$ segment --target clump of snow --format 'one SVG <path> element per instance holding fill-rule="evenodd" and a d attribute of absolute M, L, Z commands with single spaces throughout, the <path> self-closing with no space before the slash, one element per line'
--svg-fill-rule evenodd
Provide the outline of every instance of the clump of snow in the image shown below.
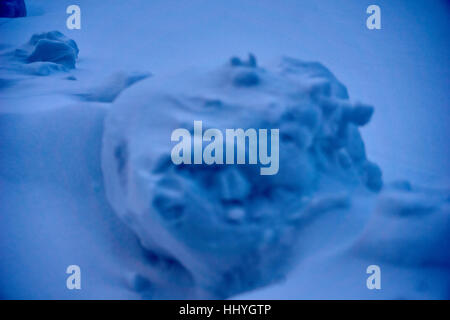
<path fill-rule="evenodd" d="M 0 17 L 12 18 L 19 17 L 25 17 L 27 14 L 26 6 L 24 0 L 2 0 L 0 3 Z"/>
<path fill-rule="evenodd" d="M 106 103 L 112 102 L 116 99 L 123 90 L 140 81 L 152 75 L 147 72 L 118 72 L 108 77 L 104 82 L 97 86 L 93 88 L 88 89 L 86 93 L 82 93 L 78 94 L 82 98 L 87 101 L 108 102 Z"/>
<path fill-rule="evenodd" d="M 79 49 L 75 41 L 68 38 L 58 31 L 52 31 L 36 34 L 34 34 L 28 42 L 22 46 L 12 51 L 3 52 L 1 56 L 1 69 L 11 73 L 18 73 L 45 76 L 58 72 L 66 72 L 71 69 L 75 68 L 77 58 L 78 58 Z"/>
<path fill-rule="evenodd" d="M 301 230 L 324 212 L 348 208 L 351 203 L 349 192 L 364 185 L 375 193 L 382 188 L 381 169 L 367 159 L 363 142 L 358 127 L 368 123 L 373 112 L 372 107 L 349 101 L 346 88 L 322 64 L 305 62 L 291 58 L 283 58 L 277 66 L 266 68 L 258 66 L 255 57 L 251 55 L 247 61 L 236 58 L 215 70 L 185 72 L 163 80 L 153 76 L 128 90 L 115 101 L 105 123 L 102 154 L 102 165 L 107 196 L 114 210 L 137 235 L 147 250 L 175 259 L 192 278 L 195 287 L 215 297 L 225 297 L 269 283 L 283 276 L 289 267 L 301 237 Z M 256 168 L 250 165 L 174 165 L 170 159 L 172 130 L 179 128 L 192 129 L 194 120 L 202 120 L 205 127 L 223 130 L 230 128 L 280 128 L 280 168 L 278 174 L 271 176 L 261 176 Z"/>
<path fill-rule="evenodd" d="M 76 54 L 73 48 L 62 42 L 53 40 L 41 39 L 36 45 L 32 53 L 28 56 L 27 60 L 29 63 L 39 61 L 47 61 L 57 63 L 72 69 L 75 68 Z"/>
<path fill-rule="evenodd" d="M 30 63 L 38 61 L 44 61 L 57 63 L 69 69 L 75 68 L 76 60 L 78 56 L 79 50 L 74 40 L 68 38 L 58 31 L 49 32 L 33 35 L 27 45 L 16 51 L 16 56 L 21 57 L 25 57 L 27 62 Z"/>

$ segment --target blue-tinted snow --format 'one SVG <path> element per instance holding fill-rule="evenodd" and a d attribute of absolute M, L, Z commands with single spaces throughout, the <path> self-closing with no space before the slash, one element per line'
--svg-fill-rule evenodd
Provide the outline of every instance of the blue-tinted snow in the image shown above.
<path fill-rule="evenodd" d="M 241 291 L 240 298 L 449 298 L 449 275 L 448 256 L 449 212 L 448 183 L 450 175 L 447 142 L 448 133 L 449 7 L 445 1 L 377 1 L 382 9 L 382 30 L 370 31 L 365 28 L 366 3 L 326 1 L 231 1 L 215 2 L 199 0 L 181 4 L 174 1 L 78 1 L 82 11 L 82 30 L 67 30 L 65 9 L 72 1 L 29 0 L 27 4 L 27 18 L 0 19 L 1 55 L 21 46 L 35 34 L 57 30 L 75 41 L 80 50 L 75 69 L 57 70 L 51 61 L 24 63 L 35 68 L 15 71 L 2 61 L 0 73 L 0 253 L 0 296 L 10 298 L 163 298 L 224 297 Z M 131 205 L 139 208 L 139 203 L 105 195 L 106 191 L 118 184 L 109 182 L 100 165 L 104 122 L 110 112 L 129 100 L 136 109 L 150 97 L 147 88 L 153 83 L 172 95 L 189 90 L 183 84 L 195 74 L 187 70 L 176 82 L 182 87 L 172 88 L 162 81 L 191 67 L 202 77 L 207 74 L 203 69 L 225 72 L 230 65 L 240 68 L 258 66 L 272 73 L 277 63 L 276 57 L 282 57 L 299 71 L 278 76 L 283 84 L 299 82 L 311 84 L 307 89 L 319 96 L 328 95 L 352 102 L 351 106 L 339 105 L 340 119 L 346 119 L 348 135 L 345 148 L 337 150 L 329 174 L 316 174 L 307 161 L 301 162 L 305 176 L 300 181 L 318 180 L 298 204 L 299 184 L 293 183 L 293 193 L 279 192 L 279 202 L 259 201 L 252 204 L 253 211 L 265 216 L 279 210 L 300 222 L 292 233 L 281 230 L 278 235 L 293 236 L 286 249 L 293 261 L 279 260 L 287 269 L 270 268 L 270 259 L 276 260 L 281 251 L 276 248 L 258 265 L 258 254 L 239 261 L 231 249 L 223 269 L 233 269 L 218 279 L 218 271 L 204 266 L 210 258 L 197 253 L 205 244 L 198 244 L 207 229 L 202 218 L 196 236 L 184 238 L 190 250 L 164 242 L 165 250 L 151 250 L 145 240 L 152 228 L 139 229 L 134 216 L 124 224 L 121 212 Z M 228 201 L 247 197 L 253 184 L 237 169 L 213 172 L 218 181 L 212 190 Z M 314 111 L 309 111 L 282 123 L 285 138 L 293 142 L 293 155 L 303 146 L 311 144 L 308 133 L 322 122 Z M 245 71 L 236 73 L 231 84 L 258 96 L 265 81 L 257 72 Z M 71 264 L 81 265 L 83 289 L 76 292 L 65 289 L 65 268 Z M 382 291 L 367 291 L 365 270 L 369 264 L 379 264 L 382 270 Z M 201 84 L 191 85 L 199 93 L 191 106 L 201 108 L 202 101 L 214 109 L 221 106 Z M 161 207 L 171 220 L 180 211 L 163 209 L 172 204 L 162 188 L 151 206 Z M 355 160 L 362 161 L 352 185 L 335 172 L 334 167 L 352 171 Z M 120 143 L 113 158 L 124 161 L 139 148 Z M 306 82 L 295 75 L 303 72 L 311 80 L 311 61 L 318 61 L 320 79 Z M 127 88 L 136 70 L 154 75 Z M 211 239 L 219 241 L 219 250 L 238 245 L 235 238 L 227 244 L 222 236 L 212 235 Z M 321 112 L 333 114 L 336 108 L 335 100 L 331 103 L 322 100 Z M 229 208 L 233 224 L 243 218 L 242 208 Z M 257 266 L 253 279 L 239 270 L 243 265 Z M 145 182 L 133 194 L 139 199 L 147 195 Z M 299 162 L 290 162 L 282 166 L 290 172 L 296 172 Z M 244 252 L 259 245 L 244 237 Z M 175 233 L 165 226 L 158 231 L 167 239 Z M 167 171 L 164 159 L 160 158 L 156 170 Z M 141 123 L 134 128 L 145 133 L 151 132 Z M 380 192 L 369 191 L 379 189 L 381 171 L 385 185 Z M 277 282 L 252 291 L 246 291 L 273 280 Z M 162 185 L 175 186 L 175 182 L 168 176 Z M 252 51 L 259 61 L 244 58 Z M 285 184 L 297 180 L 279 177 Z M 261 231 L 257 229 L 246 231 L 251 236 Z M 196 253 L 195 264 L 190 261 L 192 251 Z M 278 92 L 277 97 L 284 102 L 284 92 Z M 199 279 L 200 270 L 205 270 L 205 279 Z M 223 93 L 223 101 L 234 98 Z M 287 226 L 275 219 L 273 225 Z M 133 137 L 138 144 L 146 142 Z M 241 57 L 228 62 L 231 56 Z M 234 182 L 239 188 L 229 188 Z"/>

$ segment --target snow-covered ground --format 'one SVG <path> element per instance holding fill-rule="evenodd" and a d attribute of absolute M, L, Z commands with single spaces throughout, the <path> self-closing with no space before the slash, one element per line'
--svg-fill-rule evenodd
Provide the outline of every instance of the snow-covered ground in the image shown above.
<path fill-rule="evenodd" d="M 365 26 L 367 1 L 188 1 L 77 1 L 82 11 L 82 30 L 67 30 L 65 10 L 73 1 L 27 1 L 28 18 L 0 19 L 0 295 L 5 298 L 117 298 L 121 299 L 156 298 L 216 297 L 215 293 L 192 285 L 196 280 L 175 257 L 155 254 L 143 249 L 134 229 L 125 225 L 117 214 L 117 206 L 106 195 L 101 157 L 105 118 L 111 110 L 145 98 L 154 84 L 184 70 L 217 68 L 235 55 L 245 57 L 250 51 L 257 56 L 259 66 L 272 66 L 281 55 L 322 63 L 347 87 L 351 101 L 360 101 L 375 106 L 375 113 L 370 123 L 361 128 L 368 158 L 378 164 L 383 172 L 384 188 L 379 194 L 360 188 L 350 191 L 350 204 L 326 207 L 326 212 L 309 222 L 298 235 L 294 266 L 282 281 L 233 297 L 246 299 L 311 298 L 449 298 L 450 286 L 449 256 L 450 224 L 448 191 L 450 174 L 447 144 L 449 113 L 449 5 L 444 1 L 376 1 L 382 11 L 382 30 L 368 30 Z M 24 45 L 34 34 L 56 30 L 75 41 L 80 51 L 75 68 L 43 76 L 11 58 L 9 52 Z M 70 264 L 80 265 L 82 272 L 82 290 L 67 290 L 65 269 Z M 382 290 L 368 290 L 366 286 L 366 268 L 374 263 L 382 269 Z M 334 189 L 329 181 L 325 180 L 319 189 Z"/>

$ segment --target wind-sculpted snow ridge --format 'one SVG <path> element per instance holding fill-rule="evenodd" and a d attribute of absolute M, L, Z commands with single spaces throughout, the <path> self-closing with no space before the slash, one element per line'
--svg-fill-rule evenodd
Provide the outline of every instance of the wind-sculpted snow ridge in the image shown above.
<path fill-rule="evenodd" d="M 102 166 L 108 199 L 116 212 L 138 236 L 143 246 L 161 261 L 170 261 L 174 271 L 169 286 L 161 287 L 160 276 L 144 280 L 154 283 L 142 292 L 145 297 L 177 296 L 200 297 L 226 297 L 270 283 L 284 276 L 296 257 L 296 248 L 301 239 L 301 229 L 326 211 L 348 208 L 352 202 L 348 194 L 358 188 L 378 192 L 382 187 L 381 172 L 377 165 L 367 159 L 364 144 L 358 128 L 368 123 L 373 113 L 373 107 L 349 101 L 346 89 L 324 65 L 284 57 L 277 66 L 269 68 L 259 67 L 252 54 L 247 61 L 235 57 L 216 70 L 187 72 L 165 79 L 154 77 L 144 80 L 126 91 L 115 101 L 105 123 L 102 156 Z M 194 120 L 202 120 L 204 127 L 224 130 L 228 128 L 280 128 L 279 172 L 271 176 L 262 176 L 254 165 L 174 165 L 171 161 L 171 133 L 175 128 L 192 128 Z M 168 272 L 166 267 L 160 267 L 159 272 Z"/>
<path fill-rule="evenodd" d="M 66 72 L 75 67 L 78 56 L 79 50 L 75 41 L 68 38 L 58 31 L 51 31 L 38 34 L 34 34 L 28 42 L 22 46 L 12 51 L 7 51 L 1 55 L 1 69 L 8 71 L 41 76 L 45 76 L 62 71 Z"/>
<path fill-rule="evenodd" d="M 121 72 L 117 72 L 109 77 L 102 83 L 94 88 L 90 88 L 85 92 L 77 94 L 78 96 L 87 101 L 93 101 L 109 103 L 114 101 L 118 97 L 122 91 L 136 83 L 152 75 L 148 72 Z"/>

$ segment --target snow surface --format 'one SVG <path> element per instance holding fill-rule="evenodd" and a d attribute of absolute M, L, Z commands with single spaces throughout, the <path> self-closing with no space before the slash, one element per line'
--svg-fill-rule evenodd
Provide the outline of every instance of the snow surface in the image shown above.
<path fill-rule="evenodd" d="M 0 19 L 0 254 L 0 295 L 5 298 L 116 298 L 120 299 L 218 297 L 287 299 L 308 298 L 449 298 L 449 196 L 448 138 L 449 36 L 448 3 L 440 2 L 377 1 L 382 9 L 383 30 L 370 31 L 365 28 L 365 9 L 369 3 L 329 1 L 286 1 L 280 4 L 270 1 L 193 1 L 183 4 L 170 1 L 78 1 L 82 11 L 82 30 L 65 29 L 65 9 L 72 1 L 38 1 L 27 1 L 27 18 Z M 299 196 L 307 195 L 306 210 L 286 210 L 290 216 L 300 212 L 301 223 L 288 233 L 286 221 L 269 220 L 280 236 L 290 239 L 282 251 L 275 242 L 268 245 L 274 256 L 259 253 L 262 263 L 240 259 L 239 253 L 249 253 L 259 246 L 260 228 L 229 229 L 210 238 L 220 247 L 211 255 L 203 255 L 206 223 L 198 223 L 196 231 L 174 231 L 158 219 L 139 215 L 150 205 L 152 176 L 141 171 L 164 154 L 145 122 L 148 117 L 165 116 L 160 122 L 162 131 L 179 122 L 180 113 L 171 114 L 166 110 L 145 109 L 163 92 L 181 100 L 180 110 L 199 107 L 201 102 L 189 102 L 192 96 L 208 99 L 218 95 L 226 104 L 246 106 L 234 115 L 225 117 L 212 127 L 246 120 L 245 109 L 270 97 L 284 107 L 291 86 L 313 84 L 303 90 L 346 100 L 342 86 L 327 72 L 318 76 L 327 83 L 311 81 L 311 65 L 307 63 L 298 80 L 274 71 L 279 56 L 299 58 L 303 61 L 320 61 L 348 88 L 353 112 L 339 118 L 355 124 L 366 124 L 372 110 L 358 100 L 376 106 L 372 121 L 360 129 L 370 163 L 364 158 L 357 175 L 341 178 L 335 162 L 303 193 L 294 176 L 298 166 L 291 163 L 290 178 L 278 178 L 283 184 L 293 182 L 292 201 L 284 191 L 278 201 L 267 201 L 267 207 L 279 211 Z M 25 62 L 10 63 L 10 53 L 26 44 L 33 35 L 56 30 L 75 41 L 80 51 L 74 69 L 56 67 L 45 61 L 35 67 Z M 117 142 L 107 136 L 112 133 L 111 118 L 137 117 L 123 122 L 128 129 L 117 133 L 132 140 L 131 155 L 150 155 L 150 163 L 131 158 L 133 198 L 123 199 L 111 151 Z M 225 89 L 206 81 L 194 83 L 189 80 L 210 79 L 209 70 L 220 77 L 235 70 L 225 63 L 233 55 L 245 56 L 254 51 L 262 69 L 255 72 L 269 85 L 255 88 Z M 75 291 L 65 289 L 66 267 L 71 264 L 81 265 L 83 290 Z M 372 263 L 382 268 L 382 290 L 367 290 L 365 269 Z M 254 279 L 235 270 L 250 265 L 258 272 Z M 377 163 L 383 172 L 384 188 L 379 192 L 369 191 L 379 189 L 379 171 L 371 162 Z M 286 127 L 296 141 L 300 135 L 297 123 Z M 192 207 L 215 203 L 215 194 L 210 201 L 193 201 Z M 236 234 L 242 234 L 243 248 L 236 250 Z M 230 169 L 230 175 L 243 182 L 240 170 Z M 223 283 L 219 276 L 230 268 L 234 270 Z M 305 153 L 296 145 L 292 153 L 301 156 Z M 163 238 L 153 239 L 153 231 L 161 232 Z M 102 139 L 106 142 L 103 147 L 103 169 L 101 165 Z M 183 113 L 191 120 L 193 111 Z M 255 122 L 264 120 L 252 114 Z M 251 89 L 251 96 L 240 92 Z M 221 221 L 215 231 L 226 225 Z M 271 259 L 281 262 L 273 267 Z M 335 118 L 329 124 L 341 123 Z"/>

